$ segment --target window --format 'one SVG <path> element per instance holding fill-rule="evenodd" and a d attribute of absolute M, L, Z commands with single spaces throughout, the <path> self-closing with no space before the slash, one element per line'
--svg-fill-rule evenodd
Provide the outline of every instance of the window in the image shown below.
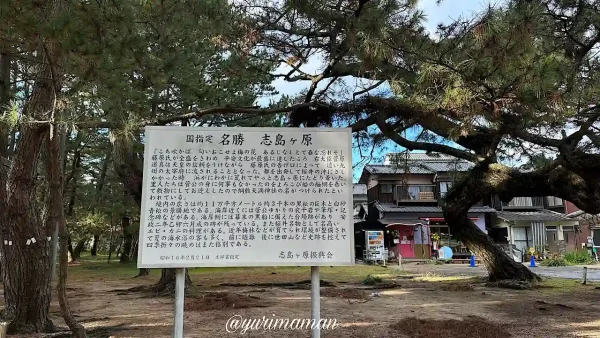
<path fill-rule="evenodd" d="M 452 182 L 440 182 L 440 197 L 444 198 L 449 189 L 451 188 Z"/>
<path fill-rule="evenodd" d="M 435 201 L 436 199 L 434 193 L 435 187 L 432 185 L 400 185 L 396 187 L 396 198 L 399 200 L 408 200 L 415 201 L 424 200 Z"/>
<path fill-rule="evenodd" d="M 382 193 L 389 194 L 393 193 L 393 186 L 390 184 L 381 184 L 380 192 Z"/>
<path fill-rule="evenodd" d="M 546 226 L 546 230 L 549 231 L 557 231 L 557 226 Z"/>
<path fill-rule="evenodd" d="M 574 226 L 562 226 L 562 230 L 565 231 L 575 231 Z"/>

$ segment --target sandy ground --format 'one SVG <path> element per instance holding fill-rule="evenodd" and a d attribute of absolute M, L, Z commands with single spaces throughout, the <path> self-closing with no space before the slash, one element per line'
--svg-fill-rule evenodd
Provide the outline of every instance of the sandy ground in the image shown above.
<path fill-rule="evenodd" d="M 447 264 L 443 265 L 423 264 L 410 263 L 402 266 L 390 265 L 390 268 L 413 273 L 437 273 L 449 276 L 461 275 L 466 276 L 487 276 L 487 272 L 484 266 L 480 265 L 474 267 L 470 267 L 466 264 Z M 549 267 L 539 266 L 529 269 L 537 274 L 544 277 L 552 277 L 582 280 L 584 264 L 580 266 Z M 600 281 L 600 265 L 587 265 L 587 281 Z"/>
<path fill-rule="evenodd" d="M 549 287 L 533 290 L 510 290 L 486 287 L 480 280 L 463 280 L 445 281 L 443 274 L 427 271 L 425 266 L 413 266 L 402 275 L 385 277 L 386 287 L 379 290 L 367 289 L 361 284 L 339 283 L 322 292 L 329 296 L 321 298 L 321 318 L 335 319 L 340 326 L 333 330 L 323 332 L 321 337 L 410 337 L 431 338 L 440 336 L 481 338 L 521 337 L 600 337 L 600 291 L 594 286 Z M 235 304 L 210 306 L 185 312 L 185 337 L 309 337 L 309 330 L 255 330 L 244 333 L 226 331 L 227 319 L 236 315 L 248 319 L 263 318 L 310 318 L 310 290 L 296 288 L 255 286 L 231 287 L 215 286 L 221 283 L 247 283 L 257 280 L 241 274 L 215 274 L 202 277 L 192 276 L 194 284 L 186 300 L 186 307 L 194 308 L 193 303 L 207 292 L 230 292 Z M 156 276 L 134 279 L 72 282 L 68 291 L 72 310 L 83 325 L 88 329 L 90 337 L 170 337 L 172 328 L 173 299 L 166 297 L 154 297 L 150 294 L 122 291 L 130 287 L 156 282 Z M 64 327 L 57 303 L 52 303 L 52 318 L 57 325 Z M 476 320 L 487 330 L 469 333 L 469 323 Z M 263 281 L 290 280 L 287 276 L 265 274 Z M 463 320 L 455 323 L 433 322 L 446 319 Z M 357 297 L 363 299 L 345 299 L 339 295 Z M 406 324 L 413 318 L 425 320 Z M 235 308 L 244 305 L 256 306 L 242 309 Z M 369 296 L 374 292 L 380 292 L 377 297 Z M 236 296 L 240 299 L 236 306 Z M 436 324 L 440 331 L 435 331 Z"/>

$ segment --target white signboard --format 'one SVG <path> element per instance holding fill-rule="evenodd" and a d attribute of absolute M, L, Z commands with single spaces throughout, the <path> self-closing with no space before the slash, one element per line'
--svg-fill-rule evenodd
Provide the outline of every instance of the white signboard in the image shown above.
<path fill-rule="evenodd" d="M 250 266 L 315 266 L 350 265 L 354 263 L 354 247 L 352 204 L 351 129 L 300 128 L 203 128 L 181 127 L 147 127 L 145 133 L 144 175 L 138 258 L 138 268 Z"/>

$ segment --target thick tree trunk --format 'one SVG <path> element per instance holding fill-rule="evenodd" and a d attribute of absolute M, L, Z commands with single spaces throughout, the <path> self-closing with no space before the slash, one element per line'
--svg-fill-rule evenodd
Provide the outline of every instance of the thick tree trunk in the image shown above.
<path fill-rule="evenodd" d="M 161 293 L 174 292 L 175 288 L 176 274 L 176 269 L 162 269 L 161 273 L 161 277 L 156 287 L 156 292 Z M 189 271 L 190 270 L 186 269 L 185 284 L 187 288 L 191 284 L 191 280 L 189 276 Z"/>
<path fill-rule="evenodd" d="M 95 234 L 93 236 L 93 242 L 91 250 L 91 256 L 97 256 L 98 244 L 99 244 L 100 236 L 101 235 Z"/>
<path fill-rule="evenodd" d="M 80 259 L 81 255 L 82 252 L 88 239 L 86 238 L 85 238 L 78 241 L 72 253 L 73 261 L 75 261 L 78 259 Z"/>
<path fill-rule="evenodd" d="M 0 176 L 0 243 L 7 241 L 10 245 L 0 245 L 0 264 L 3 268 L 2 273 L 5 306 L 3 316 L 8 323 L 8 333 L 32 333 L 53 331 L 54 327 L 48 315 L 51 297 L 51 264 L 50 259 L 51 245 L 47 238 L 52 236 L 53 229 L 45 228 L 40 218 L 40 211 L 34 198 L 36 185 L 37 167 L 42 142 L 48 134 L 48 125 L 36 125 L 24 124 L 20 126 L 19 137 L 8 175 L 3 172 Z M 31 95 L 24 107 L 23 114 L 24 118 L 44 121 L 49 119 L 49 114 L 55 105 L 55 99 L 60 92 L 60 82 L 53 66 L 56 60 L 51 60 L 58 49 L 49 41 L 44 49 L 40 49 L 38 55 L 42 56 Z M 52 5 L 44 6 L 44 11 L 52 12 Z"/>
<path fill-rule="evenodd" d="M 509 279 L 529 281 L 535 281 L 540 279 L 524 265 L 513 260 L 469 219 L 468 210 L 485 196 L 495 193 L 498 180 L 497 174 L 490 177 L 491 167 L 476 167 L 465 177 L 454 184 L 442 202 L 442 206 L 444 217 L 453 235 L 462 242 L 478 257 L 483 261 L 488 271 L 490 280 L 498 280 Z"/>
<path fill-rule="evenodd" d="M 130 218 L 127 216 L 122 216 L 121 221 L 123 233 L 123 250 L 120 257 L 120 263 L 126 263 L 130 261 L 130 254 L 132 246 L 133 236 L 131 232 Z"/>
<path fill-rule="evenodd" d="M 449 212 L 444 212 L 444 217 L 448 224 L 452 234 L 471 250 L 477 258 L 481 259 L 488 271 L 489 279 L 493 281 L 511 279 L 517 280 L 532 281 L 539 280 L 539 278 L 521 263 L 516 262 L 512 259 L 495 243 L 470 220 L 467 215 L 454 215 Z"/>

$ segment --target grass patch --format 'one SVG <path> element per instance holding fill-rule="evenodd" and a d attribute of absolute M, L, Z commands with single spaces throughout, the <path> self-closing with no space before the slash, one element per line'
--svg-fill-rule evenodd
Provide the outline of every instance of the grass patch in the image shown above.
<path fill-rule="evenodd" d="M 470 316 L 462 320 L 436 320 L 420 319 L 412 317 L 406 318 L 392 325 L 392 328 L 412 338 L 438 338 L 442 337 L 463 338 L 506 338 L 511 336 L 503 327 L 479 317 Z"/>
<path fill-rule="evenodd" d="M 555 267 L 566 266 L 571 265 L 562 257 L 551 257 L 540 262 L 539 264 L 540 266 Z"/>
<path fill-rule="evenodd" d="M 595 263 L 595 262 L 589 254 L 587 250 L 579 250 L 572 252 L 568 252 L 564 254 L 564 259 L 568 264 L 573 265 L 584 265 L 591 264 Z"/>
<path fill-rule="evenodd" d="M 362 282 L 363 285 L 370 285 L 370 286 L 382 283 L 383 279 L 381 277 L 372 275 L 369 274 Z"/>
<path fill-rule="evenodd" d="M 552 292 L 565 293 L 569 293 L 577 291 L 581 291 L 594 290 L 596 287 L 600 287 L 600 283 L 596 282 L 592 282 L 588 281 L 586 285 L 582 285 L 580 280 L 576 279 L 554 278 L 545 278 L 540 282 L 538 283 L 537 287 L 541 289 L 545 289 Z"/>
<path fill-rule="evenodd" d="M 195 284 L 210 285 L 225 283 L 299 282 L 310 278 L 310 267 L 295 267 L 238 267 L 228 268 L 224 267 L 210 268 L 189 268 L 190 277 Z M 69 266 L 68 271 L 69 277 L 78 280 L 94 280 L 99 281 L 108 280 L 129 280 L 133 283 L 142 283 L 142 281 L 134 278 L 138 273 L 137 263 L 133 262 L 123 264 L 118 262 L 118 257 L 112 257 L 110 265 L 107 261 L 108 256 L 100 254 L 96 256 L 92 256 L 86 251 L 75 265 Z M 355 265 L 340 267 L 320 267 L 320 279 L 336 283 L 360 283 L 369 275 L 376 276 L 380 278 L 389 278 L 402 274 L 400 271 L 377 266 L 365 265 Z M 160 276 L 160 269 L 151 269 L 150 276 L 142 280 L 158 280 Z"/>

